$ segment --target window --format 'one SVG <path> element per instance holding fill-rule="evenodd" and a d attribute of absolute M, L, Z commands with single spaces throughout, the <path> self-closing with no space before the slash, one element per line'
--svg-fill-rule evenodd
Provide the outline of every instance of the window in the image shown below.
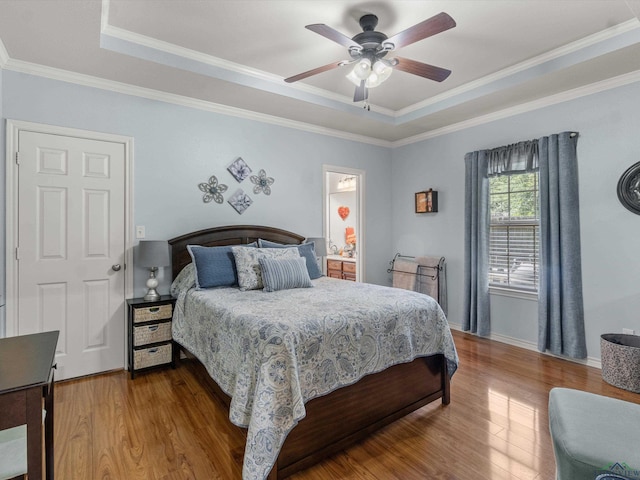
<path fill-rule="evenodd" d="M 489 282 L 490 286 L 533 292 L 537 292 L 539 279 L 539 209 L 538 172 L 511 174 L 490 177 L 490 207 Z"/>

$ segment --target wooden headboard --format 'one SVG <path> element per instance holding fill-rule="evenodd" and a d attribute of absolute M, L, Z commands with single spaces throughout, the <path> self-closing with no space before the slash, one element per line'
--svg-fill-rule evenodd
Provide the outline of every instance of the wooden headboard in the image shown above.
<path fill-rule="evenodd" d="M 272 227 L 249 225 L 231 225 L 202 230 L 186 234 L 172 239 L 168 241 L 170 247 L 172 264 L 172 278 L 176 277 L 183 268 L 192 261 L 187 249 L 187 245 L 215 246 L 238 245 L 248 244 L 261 239 L 284 244 L 301 244 L 305 237 L 288 231 Z"/>

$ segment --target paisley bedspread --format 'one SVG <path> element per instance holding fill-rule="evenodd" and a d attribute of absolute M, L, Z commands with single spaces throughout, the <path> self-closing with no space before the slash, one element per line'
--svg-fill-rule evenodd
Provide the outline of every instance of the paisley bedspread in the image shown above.
<path fill-rule="evenodd" d="M 305 415 L 305 402 L 357 381 L 365 375 L 378 372 L 392 365 L 411 361 L 418 357 L 442 353 L 446 358 L 450 376 L 456 371 L 458 359 L 446 318 L 436 301 L 425 295 L 410 291 L 361 283 L 349 282 L 323 277 L 313 281 L 314 287 L 268 292 L 260 290 L 244 291 L 234 288 L 199 290 L 193 288 L 171 289 L 178 296 L 173 323 L 173 338 L 196 356 L 205 366 L 211 376 L 231 398 L 230 420 L 238 426 L 248 428 L 243 470 L 243 480 L 261 480 L 267 477 L 289 432 Z"/>

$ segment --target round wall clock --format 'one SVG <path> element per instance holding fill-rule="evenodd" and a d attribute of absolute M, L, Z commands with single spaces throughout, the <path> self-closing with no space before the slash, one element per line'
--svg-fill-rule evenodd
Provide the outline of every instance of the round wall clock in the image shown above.
<path fill-rule="evenodd" d="M 618 182 L 617 190 L 618 198 L 625 208 L 636 214 L 640 215 L 640 162 L 638 162 L 625 171 Z"/>

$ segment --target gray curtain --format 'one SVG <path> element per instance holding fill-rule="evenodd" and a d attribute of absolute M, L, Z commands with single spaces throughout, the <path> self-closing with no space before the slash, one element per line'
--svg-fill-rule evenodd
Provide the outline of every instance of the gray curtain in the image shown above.
<path fill-rule="evenodd" d="M 539 139 L 540 213 L 540 242 L 541 270 L 539 293 L 539 324 L 538 347 L 540 351 L 548 350 L 554 354 L 565 355 L 576 358 L 585 358 L 587 354 L 585 338 L 581 266 L 579 210 L 578 171 L 576 149 L 578 134 L 571 132 L 565 132 Z"/>
<path fill-rule="evenodd" d="M 472 332 L 485 337 L 490 333 L 489 293 L 488 288 L 489 230 L 489 207 L 488 150 L 483 150 L 465 154 L 465 270 L 464 279 L 465 291 L 464 295 L 463 330 Z"/>
<path fill-rule="evenodd" d="M 538 347 L 540 351 L 548 350 L 555 354 L 581 358 L 586 357 L 582 288 L 577 154 L 577 132 L 564 132 L 560 134 L 488 150 L 472 152 L 465 155 L 465 260 L 463 330 L 485 336 L 490 333 L 490 321 L 488 281 L 489 235 L 489 176 L 539 170 L 540 206 L 540 262 Z"/>

